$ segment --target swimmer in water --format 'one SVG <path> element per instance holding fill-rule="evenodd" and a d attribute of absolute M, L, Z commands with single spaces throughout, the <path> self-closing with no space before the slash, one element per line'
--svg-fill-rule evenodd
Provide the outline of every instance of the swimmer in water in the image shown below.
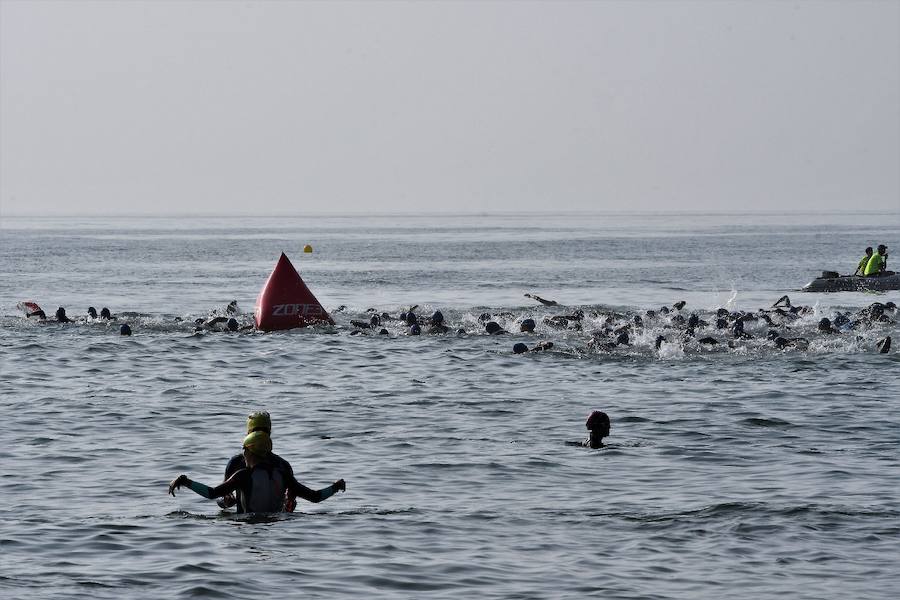
<path fill-rule="evenodd" d="M 268 412 L 262 411 L 256 411 L 247 416 L 247 435 L 260 431 L 271 437 L 271 418 Z M 235 454 L 227 464 L 223 482 L 228 480 L 233 474 L 247 467 L 243 454 Z M 288 462 L 276 454 L 271 453 L 271 461 L 293 477 L 293 469 Z M 236 501 L 235 496 L 229 493 L 218 501 L 219 506 L 224 509 L 235 505 Z M 285 496 L 285 512 L 292 512 L 296 503 L 293 498 Z M 245 512 L 239 504 L 237 512 Z"/>
<path fill-rule="evenodd" d="M 557 306 L 558 302 L 554 300 L 549 300 L 542 298 L 539 296 L 528 293 L 524 293 L 524 297 L 530 298 L 540 303 L 545 306 Z"/>
<path fill-rule="evenodd" d="M 220 498 L 232 493 L 236 494 L 238 499 L 239 512 L 250 513 L 267 513 L 284 511 L 285 493 L 301 497 L 310 502 L 317 503 L 330 497 L 337 492 L 347 490 L 343 478 L 320 490 L 313 490 L 297 482 L 292 474 L 279 467 L 278 463 L 272 460 L 272 443 L 268 435 L 263 431 L 256 431 L 244 437 L 242 455 L 245 467 L 238 470 L 223 483 L 213 488 L 190 479 L 184 474 L 180 475 L 169 484 L 168 490 L 171 495 L 175 496 L 175 490 L 185 486 L 203 497 L 210 499 Z"/>
<path fill-rule="evenodd" d="M 611 424 L 607 413 L 595 410 L 591 412 L 586 421 L 586 428 L 590 431 L 589 438 L 582 443 L 583 446 L 595 449 L 603 448 L 602 438 L 609 436 Z"/>

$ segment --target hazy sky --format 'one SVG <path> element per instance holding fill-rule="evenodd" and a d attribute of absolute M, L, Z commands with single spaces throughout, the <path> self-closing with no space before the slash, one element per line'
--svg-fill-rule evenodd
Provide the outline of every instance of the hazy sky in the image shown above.
<path fill-rule="evenodd" d="M 104 2 L 0 0 L 0 214 L 233 213 L 280 213 L 627 210 L 848 210 L 857 215 L 900 210 L 900 2 L 726 2 L 211 2 Z"/>

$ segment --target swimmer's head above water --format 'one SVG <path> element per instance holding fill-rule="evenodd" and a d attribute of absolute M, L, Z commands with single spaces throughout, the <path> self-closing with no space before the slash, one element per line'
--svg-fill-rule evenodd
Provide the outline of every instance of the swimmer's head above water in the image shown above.
<path fill-rule="evenodd" d="M 609 436 L 611 424 L 608 415 L 604 412 L 595 410 L 590 413 L 586 421 L 586 428 L 590 431 L 590 435 L 589 439 L 585 441 L 584 445 L 594 449 L 603 447 L 602 438 Z"/>

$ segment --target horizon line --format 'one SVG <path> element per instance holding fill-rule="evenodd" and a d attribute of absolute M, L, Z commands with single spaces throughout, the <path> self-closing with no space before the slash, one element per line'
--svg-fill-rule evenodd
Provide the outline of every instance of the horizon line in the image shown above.
<path fill-rule="evenodd" d="M 739 210 L 710 210 L 692 209 L 680 210 L 676 209 L 660 210 L 655 209 L 611 210 L 604 209 L 543 211 L 539 210 L 498 210 L 453 212 L 449 211 L 385 211 L 381 212 L 363 211 L 329 212 L 279 212 L 263 215 L 246 212 L 225 212 L 221 213 L 199 212 L 178 212 L 138 213 L 120 212 L 107 214 L 99 213 L 78 214 L 74 213 L 17 212 L 6 213 L 0 211 L 0 220 L 8 218 L 156 218 L 305 218 L 384 217 L 473 217 L 556 216 L 608 215 L 613 216 L 638 215 L 646 216 L 691 215 L 725 216 L 734 215 L 792 215 L 815 214 L 847 214 L 846 209 L 819 209 L 814 211 L 807 209 L 792 209 L 780 210 L 747 208 Z M 883 214 L 900 216 L 900 211 L 887 211 Z"/>

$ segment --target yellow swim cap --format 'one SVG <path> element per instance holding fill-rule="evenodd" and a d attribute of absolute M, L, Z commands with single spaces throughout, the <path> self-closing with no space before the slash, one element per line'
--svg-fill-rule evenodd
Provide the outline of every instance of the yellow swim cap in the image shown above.
<path fill-rule="evenodd" d="M 272 449 L 272 443 L 268 434 L 262 431 L 256 431 L 247 435 L 243 441 L 242 446 L 257 456 L 264 457 L 271 453 Z"/>
<path fill-rule="evenodd" d="M 269 433 L 271 433 L 271 421 L 269 413 L 264 411 L 259 411 L 250 414 L 247 419 L 247 434 L 251 433 L 256 430 L 264 430 Z"/>

